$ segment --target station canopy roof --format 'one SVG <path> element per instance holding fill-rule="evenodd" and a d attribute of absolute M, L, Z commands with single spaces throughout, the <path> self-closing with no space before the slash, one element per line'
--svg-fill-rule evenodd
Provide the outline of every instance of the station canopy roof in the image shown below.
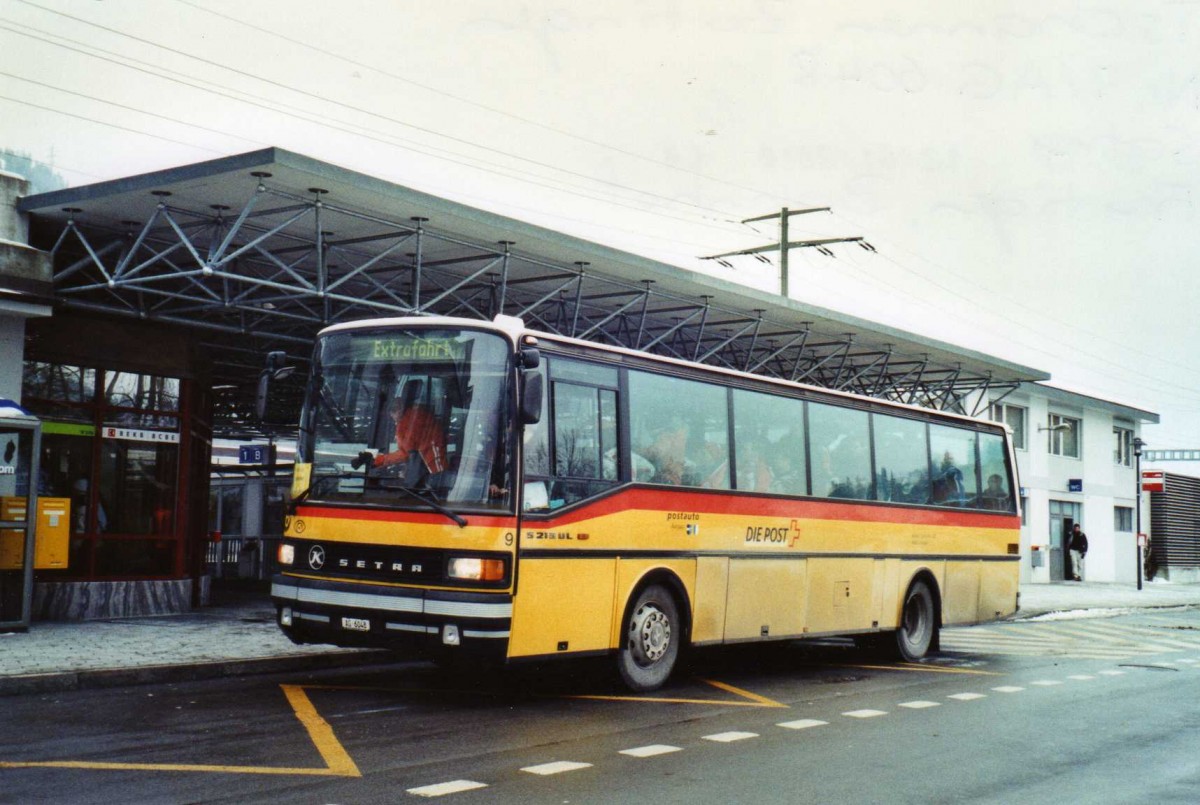
<path fill-rule="evenodd" d="M 267 351 L 282 349 L 303 366 L 317 330 L 332 323 L 370 317 L 430 314 L 489 318 L 500 312 L 521 317 L 533 328 L 751 372 L 928 406 L 976 414 L 992 391 L 1013 390 L 1020 382 L 1047 379 L 1046 373 L 971 350 L 757 290 L 447 200 L 277 148 L 269 149 L 23 198 L 19 208 L 32 216 L 35 246 L 54 251 L 54 298 L 61 307 L 170 323 L 199 332 L 214 362 L 219 431 L 244 429 L 250 392 Z"/>

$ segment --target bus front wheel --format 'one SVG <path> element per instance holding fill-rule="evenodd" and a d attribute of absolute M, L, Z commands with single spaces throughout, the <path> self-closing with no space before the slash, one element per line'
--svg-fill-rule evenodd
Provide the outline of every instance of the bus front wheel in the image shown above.
<path fill-rule="evenodd" d="M 677 660 L 682 633 L 678 607 L 672 594 L 663 586 L 651 585 L 641 592 L 630 609 L 623 631 L 622 642 L 617 655 L 617 667 L 623 682 L 631 689 L 639 692 L 655 690 L 663 685 L 671 674 Z"/>
<path fill-rule="evenodd" d="M 904 600 L 900 620 L 900 625 L 895 634 L 897 652 L 901 659 L 912 661 L 923 658 L 929 650 L 934 641 L 937 625 L 933 594 L 926 582 L 918 579 L 909 588 Z"/>

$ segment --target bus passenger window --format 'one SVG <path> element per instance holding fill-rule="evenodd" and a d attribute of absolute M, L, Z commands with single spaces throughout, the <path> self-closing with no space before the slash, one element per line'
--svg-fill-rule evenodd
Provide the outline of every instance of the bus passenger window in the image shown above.
<path fill-rule="evenodd" d="M 930 425 L 931 485 L 932 489 L 931 502 L 937 505 L 962 506 L 973 505 L 979 488 L 976 467 L 977 461 L 976 432 L 959 428 L 937 425 Z"/>
<path fill-rule="evenodd" d="M 1003 437 L 994 434 L 980 433 L 979 438 L 981 473 L 986 480 L 986 484 L 979 497 L 977 506 L 981 508 L 996 511 L 1015 512 L 1015 504 L 1008 480 L 1009 476 L 1006 461 L 1005 443 Z"/>
<path fill-rule="evenodd" d="M 718 386 L 683 379 L 632 371 L 629 375 L 630 400 L 631 468 L 634 479 L 664 484 L 721 489 L 731 489 L 728 437 L 728 407 L 726 390 Z"/>
<path fill-rule="evenodd" d="M 872 499 L 872 487 L 868 412 L 809 402 L 809 442 L 812 454 L 812 494 L 817 497 L 863 499 Z"/>
<path fill-rule="evenodd" d="M 929 471 L 925 423 L 915 420 L 881 414 L 873 414 L 876 484 L 878 500 L 912 503 L 927 503 L 929 498 Z"/>
<path fill-rule="evenodd" d="M 737 490 L 793 495 L 807 494 L 806 454 L 803 424 L 803 402 L 795 399 L 741 390 L 734 390 L 734 422 L 737 463 Z"/>

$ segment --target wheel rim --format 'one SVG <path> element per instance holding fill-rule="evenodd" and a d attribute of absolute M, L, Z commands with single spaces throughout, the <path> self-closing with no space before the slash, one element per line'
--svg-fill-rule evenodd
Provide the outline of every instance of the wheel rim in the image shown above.
<path fill-rule="evenodd" d="M 904 610 L 903 629 L 905 640 L 911 645 L 919 645 L 925 640 L 925 632 L 930 626 L 930 620 L 926 598 L 915 589 L 907 599 Z"/>
<path fill-rule="evenodd" d="M 666 614 L 653 603 L 647 603 L 638 609 L 634 615 L 630 625 L 629 644 L 632 655 L 638 664 L 644 666 L 651 665 L 659 661 L 667 652 L 671 645 L 672 630 L 670 620 Z"/>

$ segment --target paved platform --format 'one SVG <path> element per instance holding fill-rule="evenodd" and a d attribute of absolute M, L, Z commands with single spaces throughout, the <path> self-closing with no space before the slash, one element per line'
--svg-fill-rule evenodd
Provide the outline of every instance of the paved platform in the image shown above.
<path fill-rule="evenodd" d="M 0 695 L 157 682 L 181 681 L 250 674 L 396 662 L 397 656 L 388 652 L 293 645 L 276 626 L 266 592 L 216 593 L 219 604 L 182 615 L 66 623 L 35 622 L 27 633 L 0 633 Z M 1189 606 L 1200 608 L 1200 584 L 1146 583 L 1141 591 L 1134 584 L 1066 583 L 1025 585 L 1021 589 L 1021 610 L 1015 618 L 1101 617 L 1141 608 Z"/>

